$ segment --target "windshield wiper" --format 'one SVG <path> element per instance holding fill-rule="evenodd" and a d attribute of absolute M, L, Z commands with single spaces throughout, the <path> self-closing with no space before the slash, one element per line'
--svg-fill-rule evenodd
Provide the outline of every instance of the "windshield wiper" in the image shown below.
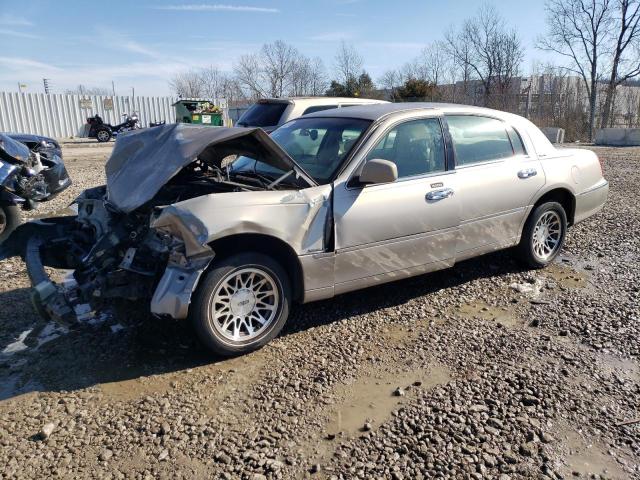
<path fill-rule="evenodd" d="M 233 177 L 237 177 L 254 178 L 258 179 L 261 183 L 261 184 L 267 188 L 269 184 L 273 181 L 273 178 L 259 173 L 258 172 L 249 170 L 249 171 L 232 172 Z"/>

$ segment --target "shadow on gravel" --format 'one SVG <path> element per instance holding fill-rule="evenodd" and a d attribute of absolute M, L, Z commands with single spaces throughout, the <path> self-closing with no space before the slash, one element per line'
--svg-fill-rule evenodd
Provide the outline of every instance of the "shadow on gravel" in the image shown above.
<path fill-rule="evenodd" d="M 523 267 L 513 259 L 510 251 L 500 251 L 488 255 L 464 261 L 451 268 L 373 287 L 341 295 L 331 299 L 301 306 L 295 308 L 290 319 L 281 336 L 292 334 L 310 328 L 327 324 L 357 315 L 364 315 L 380 309 L 396 306 L 407 302 L 414 298 L 431 294 L 441 290 L 457 286 L 478 279 L 525 271 Z"/>
<path fill-rule="evenodd" d="M 81 389 L 99 384 L 136 379 L 147 376 L 171 373 L 224 360 L 214 356 L 199 344 L 187 322 L 157 319 L 140 312 L 127 311 L 118 317 L 116 329 L 113 321 L 99 325 L 85 325 L 65 332 L 56 330 L 56 336 L 41 344 L 27 337 L 28 348 L 12 354 L 0 354 L 0 401 L 33 391 L 67 391 Z M 328 324 L 356 315 L 363 315 L 380 309 L 402 304 L 414 298 L 466 283 L 475 279 L 522 271 L 521 267 L 511 259 L 509 252 L 500 252 L 464 262 L 450 269 L 342 295 L 333 299 L 295 307 L 289 322 L 282 335 L 287 336 L 306 329 Z M 2 341 L 0 351 L 29 329 L 56 328 L 52 323 L 48 326 L 40 321 L 30 305 L 28 289 L 19 289 L 0 293 L 0 337 Z"/>

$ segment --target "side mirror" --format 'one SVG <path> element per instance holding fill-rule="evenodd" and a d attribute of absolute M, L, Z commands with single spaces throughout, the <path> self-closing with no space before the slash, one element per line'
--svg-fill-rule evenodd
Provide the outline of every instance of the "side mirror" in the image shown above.
<path fill-rule="evenodd" d="M 397 168 L 396 164 L 391 161 L 382 159 L 372 159 L 365 163 L 359 176 L 359 182 L 363 184 L 391 183 L 396 181 L 398 177 Z"/>

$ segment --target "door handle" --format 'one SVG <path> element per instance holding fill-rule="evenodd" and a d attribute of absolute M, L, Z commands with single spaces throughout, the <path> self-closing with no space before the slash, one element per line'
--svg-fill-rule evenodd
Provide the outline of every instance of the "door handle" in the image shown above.
<path fill-rule="evenodd" d="M 454 190 L 450 188 L 445 188 L 441 189 L 435 190 L 428 192 L 426 196 L 426 200 L 431 201 L 437 201 L 445 199 L 450 197 L 454 195 Z"/>
<path fill-rule="evenodd" d="M 537 175 L 537 170 L 534 168 L 527 168 L 529 169 L 524 169 L 519 171 L 518 173 L 518 177 L 522 179 L 524 179 L 532 177 L 536 175 Z"/>

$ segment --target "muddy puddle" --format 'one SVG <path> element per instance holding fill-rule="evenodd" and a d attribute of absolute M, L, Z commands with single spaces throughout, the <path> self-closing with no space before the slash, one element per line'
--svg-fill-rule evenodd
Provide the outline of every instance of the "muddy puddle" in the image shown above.
<path fill-rule="evenodd" d="M 328 461 L 340 442 L 375 430 L 392 417 L 392 412 L 415 398 L 420 390 L 427 389 L 447 383 L 450 379 L 450 372 L 445 366 L 431 365 L 406 371 L 372 371 L 364 373 L 351 384 L 338 386 L 335 393 L 339 401 L 330 408 L 322 438 L 316 438 L 303 448 L 309 452 L 309 456 L 319 463 L 324 464 Z"/>
<path fill-rule="evenodd" d="M 600 371 L 606 375 L 615 377 L 622 381 L 636 383 L 640 383 L 640 364 L 632 359 L 628 358 L 627 359 L 618 357 L 610 354 L 599 354 L 597 360 L 597 365 Z"/>
<path fill-rule="evenodd" d="M 552 264 L 542 271 L 542 273 L 547 279 L 551 279 L 560 286 L 575 289 L 581 289 L 585 288 L 589 285 L 590 275 L 585 271 L 573 270 L 575 269 L 559 264 Z"/>
<path fill-rule="evenodd" d="M 567 477 L 592 478 L 592 475 L 599 475 L 603 478 L 614 480 L 621 480 L 629 478 L 627 474 L 613 456 L 607 453 L 605 446 L 600 444 L 594 439 L 589 439 L 585 438 L 576 432 L 566 432 L 561 436 L 569 450 L 568 454 L 565 458 L 565 464 L 561 470 Z"/>
<path fill-rule="evenodd" d="M 497 307 L 489 305 L 482 301 L 478 301 L 470 303 L 464 304 L 456 309 L 457 314 L 469 319 L 477 318 L 488 321 L 493 321 L 505 327 L 515 327 L 523 324 L 523 322 L 519 319 L 515 313 L 506 307 Z"/>

